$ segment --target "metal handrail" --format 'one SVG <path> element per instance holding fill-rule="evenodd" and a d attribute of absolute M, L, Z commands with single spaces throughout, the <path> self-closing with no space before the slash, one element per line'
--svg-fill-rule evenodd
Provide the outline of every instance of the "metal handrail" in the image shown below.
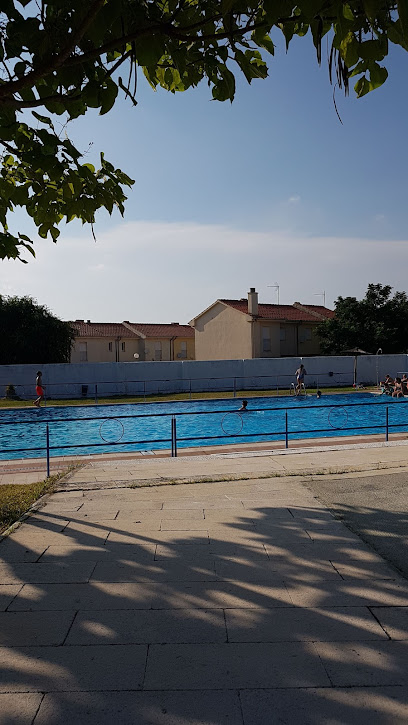
<path fill-rule="evenodd" d="M 3 449 L 3 453 L 37 452 L 45 449 L 47 458 L 47 476 L 49 472 L 50 451 L 83 448 L 94 448 L 108 446 L 139 445 L 165 443 L 171 443 L 171 456 L 177 456 L 178 443 L 208 440 L 224 440 L 229 437 L 244 439 L 269 437 L 276 438 L 282 436 L 285 441 L 285 448 L 289 448 L 289 435 L 325 433 L 329 430 L 354 431 L 360 431 L 385 428 L 385 440 L 388 441 L 390 429 L 408 426 L 408 421 L 389 423 L 389 403 L 380 401 L 376 405 L 385 408 L 385 424 L 377 423 L 355 426 L 305 429 L 301 431 L 289 429 L 288 416 L 288 410 L 298 411 L 299 408 L 270 407 L 266 408 L 251 408 L 252 412 L 278 411 L 285 414 L 285 430 L 272 431 L 268 432 L 235 433 L 212 436 L 212 435 L 177 437 L 177 417 L 189 415 L 216 415 L 234 412 L 230 410 L 194 411 L 187 411 L 159 413 L 111 416 L 113 417 L 100 416 L 53 419 L 0 421 L 1 425 L 30 425 L 43 422 L 46 426 L 46 445 L 26 448 Z M 167 438 L 126 441 L 105 441 L 101 443 L 78 443 L 50 445 L 49 424 L 72 422 L 120 419 L 149 418 L 154 417 L 171 417 L 171 437 Z M 332 409 L 345 407 L 341 404 L 332 404 L 318 405 L 302 405 L 302 410 L 312 408 L 316 410 Z M 372 406 L 371 402 L 347 403 L 347 407 L 357 407 Z"/>

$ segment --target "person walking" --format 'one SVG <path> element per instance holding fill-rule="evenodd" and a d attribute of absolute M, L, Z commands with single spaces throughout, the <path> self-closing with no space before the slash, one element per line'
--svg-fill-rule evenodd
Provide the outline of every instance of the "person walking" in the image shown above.
<path fill-rule="evenodd" d="M 37 371 L 36 382 L 36 391 L 38 398 L 34 401 L 34 405 L 37 407 L 41 407 L 41 402 L 44 398 L 44 390 L 42 382 L 42 373 L 41 371 Z"/>

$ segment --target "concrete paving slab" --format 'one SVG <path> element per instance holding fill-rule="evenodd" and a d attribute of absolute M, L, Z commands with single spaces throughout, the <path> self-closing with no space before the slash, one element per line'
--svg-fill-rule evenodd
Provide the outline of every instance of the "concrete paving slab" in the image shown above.
<path fill-rule="evenodd" d="M 183 544 L 179 545 L 172 542 L 157 545 L 155 556 L 156 561 L 167 560 L 165 561 L 176 560 L 186 562 L 191 561 L 193 562 L 203 558 L 222 561 L 225 559 L 233 559 L 235 556 L 248 561 L 253 559 L 260 560 L 269 561 L 264 546 L 260 543 L 240 543 L 211 540 L 208 546 Z"/>
<path fill-rule="evenodd" d="M 62 584 L 42 584 L 41 587 L 27 584 L 22 588 L 9 606 L 9 611 L 67 611 L 117 609 L 143 609 L 150 608 L 155 598 L 155 591 L 153 585 L 149 584 L 117 583 L 109 583 L 94 582 L 90 583 Z"/>
<path fill-rule="evenodd" d="M 28 531 L 35 532 L 39 531 L 44 532 L 48 531 L 58 533 L 62 532 L 69 522 L 69 518 L 64 518 L 61 516 L 57 516 L 40 513 L 41 514 L 33 514 L 28 517 L 25 522 Z"/>
<path fill-rule="evenodd" d="M 177 532 L 142 530 L 135 525 L 128 525 L 127 527 L 123 526 L 122 529 L 117 528 L 110 531 L 108 538 L 108 543 L 120 543 L 124 544 L 141 542 L 152 543 L 165 543 L 172 541 L 176 544 L 183 545 L 183 541 L 187 545 L 199 545 L 208 546 L 210 540 L 207 532 L 203 530 L 191 530 L 187 532 L 180 532 L 178 535 Z"/>
<path fill-rule="evenodd" d="M 60 563 L 56 564 L 50 563 L 19 563 L 11 565 L 7 564 L 0 564 L 0 580 L 5 584 L 36 583 L 38 584 L 56 582 L 75 583 L 88 581 L 96 563 L 94 562 L 75 562 L 73 563 Z"/>
<path fill-rule="evenodd" d="M 347 607 L 326 609 L 321 608 L 311 609 L 302 608 L 282 609 L 278 611 L 271 609 L 261 610 L 225 609 L 225 615 L 229 642 L 269 642 L 292 641 L 329 641 L 382 640 L 387 639 L 385 632 L 366 607 Z"/>
<path fill-rule="evenodd" d="M 64 561 L 74 562 L 75 561 L 91 561 L 95 562 L 99 560 L 104 560 L 109 552 L 107 548 L 103 546 L 91 546 L 69 545 L 67 546 L 49 546 L 44 552 L 38 560 L 41 563 L 52 563 Z"/>
<path fill-rule="evenodd" d="M 154 565 L 141 565 L 136 562 L 124 563 L 98 562 L 92 575 L 91 581 L 100 582 L 141 582 L 139 583 L 161 581 L 213 581 L 216 577 L 212 561 L 203 563 L 189 564 L 166 562 L 165 563 L 155 562 Z"/>
<path fill-rule="evenodd" d="M 317 651 L 334 687 L 381 686 L 402 685 L 407 686 L 408 680 L 408 642 L 387 641 L 372 643 L 351 642 L 333 643 L 317 642 L 313 645 Z"/>
<path fill-rule="evenodd" d="M 22 588 L 21 584 L 8 585 L 6 584 L 0 584 L 0 612 L 5 611 Z"/>
<path fill-rule="evenodd" d="M 408 607 L 372 607 L 371 610 L 373 614 L 378 620 L 389 637 L 394 640 L 404 640 L 408 639 Z"/>
<path fill-rule="evenodd" d="M 176 519 L 170 519 L 166 518 L 161 520 L 160 531 L 193 531 L 208 530 L 209 526 L 209 522 L 202 518 L 196 520 L 194 519 L 190 520 Z"/>
<path fill-rule="evenodd" d="M 213 689 L 227 689 L 247 687 L 305 687 L 330 686 L 330 681 L 316 653 L 310 649 L 306 650 L 307 643 L 286 643 L 268 644 L 204 644 L 150 645 L 149 650 L 144 689 L 178 690 L 182 688 L 194 690 Z"/>
<path fill-rule="evenodd" d="M 32 725 L 40 704 L 43 698 L 43 694 L 29 693 L 11 693 L 7 694 L 0 694 L 0 725 Z"/>
<path fill-rule="evenodd" d="M 223 609 L 168 609 L 166 610 L 110 610 L 95 612 L 83 611 L 78 614 L 66 640 L 66 645 L 119 644 L 184 643 L 222 643 L 227 641 Z"/>
<path fill-rule="evenodd" d="M 79 511 L 75 512 L 71 512 L 69 519 L 73 521 L 86 523 L 87 522 L 94 522 L 98 523 L 102 521 L 112 521 L 116 519 L 119 512 L 119 508 L 94 511 L 84 510 L 82 507 Z M 63 513 L 66 515 L 66 512 Z"/>
<path fill-rule="evenodd" d="M 250 582 L 262 582 L 273 581 L 278 578 L 285 579 L 289 584 L 295 581 L 297 585 L 301 583 L 314 583 L 318 585 L 326 581 L 341 581 L 341 577 L 330 563 L 320 562 L 310 562 L 305 558 L 303 566 L 299 562 L 285 562 L 284 558 L 281 562 L 270 561 L 260 563 L 253 561 L 247 563 L 231 561 L 215 561 L 215 568 L 217 579 Z M 315 591 L 313 586 L 310 591 Z"/>
<path fill-rule="evenodd" d="M 63 643 L 71 625 L 74 617 L 74 612 L 12 612 L 8 611 L 0 613 L 0 647 L 13 647 L 42 645 L 53 645 L 57 646 Z"/>
<path fill-rule="evenodd" d="M 344 581 L 339 577 L 331 581 L 321 581 L 313 585 L 304 584 L 300 581 L 296 583 L 292 583 L 286 580 L 288 590 L 294 605 L 302 607 L 372 606 L 380 605 L 387 606 L 408 606 L 408 583 L 403 580 L 393 581 L 386 580 L 370 581 L 364 579 L 360 580 Z"/>
<path fill-rule="evenodd" d="M 226 608 L 231 607 L 249 609 L 283 607 L 290 607 L 294 606 L 283 581 L 278 578 L 272 582 L 264 584 L 257 584 L 239 581 L 224 582 L 220 581 L 198 582 L 181 582 L 181 581 L 151 585 L 150 590 L 152 597 L 152 607 L 160 609 L 171 608 Z"/>
<path fill-rule="evenodd" d="M 100 690 L 136 690 L 142 687 L 147 651 L 147 645 L 99 645 L 95 646 L 57 647 L 0 648 L 0 668 L 2 668 L 2 677 L 0 683 L 0 692 L 50 692 Z"/>
<path fill-rule="evenodd" d="M 241 708 L 237 692 L 202 691 L 193 693 L 188 691 L 174 692 L 160 692 L 105 692 L 52 694 L 45 696 L 35 721 L 35 725 L 54 725 L 59 722 L 69 725 L 78 725 L 82 723 L 89 725 L 111 725 L 116 722 L 124 725 L 242 725 Z"/>
<path fill-rule="evenodd" d="M 344 689 L 338 688 L 283 690 L 245 690 L 240 692 L 244 725 L 297 725 L 325 725 L 329 724 L 348 725 L 405 725 L 408 721 L 408 692 L 404 686 L 393 687 L 349 688 Z"/>
<path fill-rule="evenodd" d="M 50 545 L 65 545 L 69 543 L 91 543 L 89 538 L 105 540 L 109 532 L 109 529 L 103 529 L 96 527 L 90 530 L 83 525 L 77 524 L 68 524 L 64 532 L 58 533 L 47 531 L 30 532 L 25 526 L 19 527 L 16 531 L 11 534 L 13 541 L 28 549 L 32 546 L 38 548 L 42 546 L 45 548 Z"/>
<path fill-rule="evenodd" d="M 20 545 L 12 536 L 8 536 L 0 542 L 0 563 L 22 562 L 32 563 L 38 560 L 47 547 L 45 543 L 27 546 Z"/>
<path fill-rule="evenodd" d="M 55 538 L 48 543 L 51 545 L 62 545 L 68 542 L 90 544 L 95 543 L 97 539 L 99 544 L 103 544 L 109 534 L 114 523 L 114 521 L 106 521 L 102 523 L 71 520 L 59 539 Z"/>

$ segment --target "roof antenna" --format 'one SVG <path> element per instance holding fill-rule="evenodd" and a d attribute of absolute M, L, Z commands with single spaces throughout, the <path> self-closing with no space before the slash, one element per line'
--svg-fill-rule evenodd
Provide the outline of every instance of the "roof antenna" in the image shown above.
<path fill-rule="evenodd" d="M 269 288 L 273 288 L 277 290 L 277 304 L 279 307 L 280 302 L 279 301 L 279 292 L 280 288 L 279 284 L 276 283 L 272 285 L 268 285 Z"/>

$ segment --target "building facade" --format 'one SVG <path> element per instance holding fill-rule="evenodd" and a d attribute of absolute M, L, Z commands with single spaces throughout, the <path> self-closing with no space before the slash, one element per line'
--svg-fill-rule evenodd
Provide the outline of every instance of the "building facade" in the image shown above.
<path fill-rule="evenodd" d="M 197 360 L 207 360 L 269 358 L 300 356 L 320 355 L 320 347 L 316 329 L 319 323 L 334 316 L 334 312 L 326 307 L 315 305 L 303 305 L 297 302 L 292 305 L 259 304 L 257 291 L 252 287 L 247 297 L 240 300 L 219 299 L 189 322 L 195 331 L 195 354 Z"/>
<path fill-rule="evenodd" d="M 71 355 L 71 362 L 121 362 L 195 360 L 195 347 L 194 330 L 188 325 L 182 325 L 178 323 L 165 324 L 133 323 L 126 321 L 119 323 L 98 323 L 81 320 L 77 320 L 71 323 L 76 333 Z"/>

